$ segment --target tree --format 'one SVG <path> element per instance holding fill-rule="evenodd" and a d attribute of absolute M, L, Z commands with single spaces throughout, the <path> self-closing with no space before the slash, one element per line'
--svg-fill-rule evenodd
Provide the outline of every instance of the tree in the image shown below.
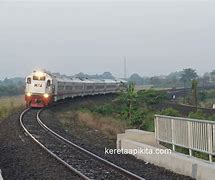
<path fill-rule="evenodd" d="M 161 79 L 158 77 L 155 76 L 150 78 L 150 83 L 156 87 L 159 87 L 161 83 Z"/>
<path fill-rule="evenodd" d="M 104 72 L 101 76 L 102 79 L 114 79 L 114 76 L 109 72 Z"/>
<path fill-rule="evenodd" d="M 196 72 L 196 70 L 189 68 L 185 69 L 183 69 L 183 72 L 181 76 L 181 80 L 184 84 L 184 88 L 187 86 L 185 85 L 190 85 L 190 84 L 192 80 L 197 78 L 198 76 Z"/>
<path fill-rule="evenodd" d="M 214 70 L 210 73 L 211 79 L 211 81 L 214 82 L 215 80 L 215 70 Z"/>
<path fill-rule="evenodd" d="M 144 103 L 147 108 L 148 108 L 153 105 L 161 103 L 161 102 L 166 100 L 167 99 L 167 95 L 166 92 L 162 91 L 156 91 L 152 89 L 147 89 L 149 90 L 143 90 L 138 92 L 138 97 L 139 103 Z"/>
<path fill-rule="evenodd" d="M 133 82 L 137 85 L 142 85 L 143 83 L 143 78 L 139 76 L 139 75 L 135 73 L 136 74 L 132 74 L 129 79 L 129 81 Z"/>
<path fill-rule="evenodd" d="M 162 110 L 161 114 L 164 115 L 168 116 L 172 116 L 176 117 L 179 116 L 179 112 L 176 110 L 172 108 L 167 108 L 163 110 Z"/>
<path fill-rule="evenodd" d="M 208 73 L 204 73 L 203 78 L 202 76 L 203 87 L 208 86 L 208 85 L 210 81 L 210 74 Z"/>
<path fill-rule="evenodd" d="M 134 87 L 135 87 L 134 83 L 129 83 L 129 84 L 126 90 L 124 92 L 123 90 L 120 98 L 126 105 L 126 107 L 127 119 L 131 120 L 132 113 L 133 107 L 134 102 L 135 102 L 137 97 L 137 93 L 135 91 Z"/>

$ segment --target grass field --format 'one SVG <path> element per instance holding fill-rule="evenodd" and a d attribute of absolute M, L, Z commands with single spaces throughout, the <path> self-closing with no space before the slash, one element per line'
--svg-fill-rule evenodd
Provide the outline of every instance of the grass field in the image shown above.
<path fill-rule="evenodd" d="M 124 132 L 127 127 L 125 122 L 122 122 L 111 117 L 107 117 L 99 115 L 99 114 L 88 111 L 83 112 L 83 111 L 78 110 L 76 111 L 69 111 L 62 113 L 58 113 L 58 116 L 61 122 L 66 129 L 67 129 L 67 127 L 71 126 L 71 119 L 75 119 L 78 123 L 80 127 L 88 127 L 92 129 L 101 131 L 109 137 L 111 138 L 116 137 L 117 134 L 120 133 Z"/>
<path fill-rule="evenodd" d="M 21 108 L 24 107 L 25 103 L 24 100 L 24 96 L 11 96 L 9 97 L 0 97 L 0 121 L 9 116 L 12 112 L 16 111 Z"/>

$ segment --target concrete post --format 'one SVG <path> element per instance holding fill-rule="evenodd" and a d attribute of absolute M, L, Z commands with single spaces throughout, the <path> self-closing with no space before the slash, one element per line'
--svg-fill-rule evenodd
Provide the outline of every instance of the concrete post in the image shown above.
<path fill-rule="evenodd" d="M 1 168 L 0 171 L 0 180 L 3 180 Z"/>
<path fill-rule="evenodd" d="M 212 128 L 211 124 L 209 124 L 207 125 L 208 135 L 208 152 L 210 153 L 209 156 L 209 160 L 212 164 L 212 155 L 211 155 L 213 152 L 212 135 Z"/>
<path fill-rule="evenodd" d="M 174 119 L 171 119 L 171 130 L 172 138 L 171 136 L 172 140 L 171 138 L 172 146 L 173 151 L 175 151 L 175 128 Z"/>
<path fill-rule="evenodd" d="M 188 144 L 189 148 L 188 146 L 189 150 L 189 155 L 192 156 L 192 148 L 191 150 L 192 146 L 192 133 L 191 122 L 189 121 L 187 121 L 188 125 Z"/>

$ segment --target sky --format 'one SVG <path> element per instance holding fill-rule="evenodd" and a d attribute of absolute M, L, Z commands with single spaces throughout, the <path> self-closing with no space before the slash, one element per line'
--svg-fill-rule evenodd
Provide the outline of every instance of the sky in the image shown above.
<path fill-rule="evenodd" d="M 21 1 L 9 0 L 0 0 L 0 79 L 6 77 L 25 76 L 35 69 L 43 68 L 53 72 L 57 72 L 70 75 L 82 72 L 90 74 L 100 74 L 106 71 L 110 71 L 117 77 L 123 77 L 124 73 L 123 61 L 126 57 L 127 65 L 127 74 L 137 73 L 143 76 L 165 75 L 171 72 L 178 71 L 188 67 L 196 69 L 199 74 L 215 69 L 215 10 L 215 2 L 206 0 L 196 1 L 192 0 L 186 1 L 149 0 L 135 1 L 124 0 L 112 1 L 103 0 L 99 1 L 87 0 L 82 0 L 78 2 L 74 0 L 64 0 L 63 2 L 59 0 L 46 0 L 42 1 L 38 0 Z"/>

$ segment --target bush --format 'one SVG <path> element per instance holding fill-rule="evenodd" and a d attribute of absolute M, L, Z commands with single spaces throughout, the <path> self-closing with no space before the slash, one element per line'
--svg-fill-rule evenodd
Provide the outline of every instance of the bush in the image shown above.
<path fill-rule="evenodd" d="M 154 114 L 155 114 L 154 112 L 147 109 L 137 109 L 133 112 L 130 123 L 132 126 L 136 126 L 139 130 L 140 129 L 147 131 L 154 131 Z"/>
<path fill-rule="evenodd" d="M 208 99 L 215 98 L 215 90 L 213 89 L 206 91 L 206 98 Z"/>
<path fill-rule="evenodd" d="M 152 132 L 154 132 L 154 114 L 156 113 L 152 112 L 148 112 L 145 116 L 143 120 L 144 122 L 143 121 L 143 125 L 144 126 L 140 127 L 140 129 Z"/>
<path fill-rule="evenodd" d="M 198 95 L 198 99 L 201 101 L 205 101 L 206 99 L 206 93 L 204 92 L 199 92 Z"/>
<path fill-rule="evenodd" d="M 179 112 L 176 110 L 172 108 L 168 108 L 164 109 L 162 112 L 161 110 L 161 115 L 172 116 L 176 117 L 179 116 Z"/>
<path fill-rule="evenodd" d="M 131 125 L 139 125 L 143 122 L 144 118 L 144 112 L 141 112 L 137 110 L 135 111 L 133 111 L 132 114 L 130 121 Z"/>
<path fill-rule="evenodd" d="M 198 110 L 195 112 L 190 112 L 188 116 L 188 118 L 199 119 L 203 119 L 203 120 L 207 119 L 206 115 L 204 114 L 202 110 Z"/>
<path fill-rule="evenodd" d="M 208 119 L 208 120 L 215 121 L 215 115 L 211 115 L 213 116 L 209 116 Z"/>
<path fill-rule="evenodd" d="M 141 105 L 142 101 L 146 106 L 147 107 L 149 107 L 153 105 L 158 104 L 165 101 L 167 99 L 167 95 L 166 92 L 157 91 L 153 89 L 149 89 L 147 90 L 143 90 L 138 92 L 138 96 L 139 98 L 137 99 Z"/>
<path fill-rule="evenodd" d="M 104 104 L 106 105 L 99 106 L 95 106 L 92 110 L 92 112 L 98 113 L 102 115 L 112 115 L 112 114 L 114 111 L 113 106 L 109 104 Z"/>

